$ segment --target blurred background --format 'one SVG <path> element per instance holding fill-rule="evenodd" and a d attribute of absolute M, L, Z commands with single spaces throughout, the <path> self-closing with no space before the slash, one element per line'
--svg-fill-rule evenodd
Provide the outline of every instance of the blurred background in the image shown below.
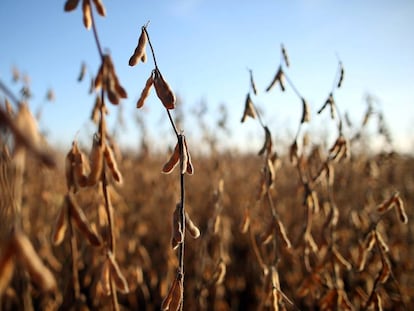
<path fill-rule="evenodd" d="M 217 134 L 219 145 L 243 150 L 260 148 L 262 129 L 252 122 L 242 126 L 240 122 L 246 95 L 249 90 L 249 68 L 253 71 L 259 94 L 252 99 L 264 114 L 264 118 L 278 138 L 291 141 L 301 116 L 301 103 L 290 87 L 283 94 L 277 87 L 268 93 L 264 92 L 276 72 L 281 60 L 280 45 L 284 44 L 292 64 L 285 72 L 309 104 L 314 121 L 308 129 L 325 137 L 333 130 L 328 126 L 329 113 L 315 114 L 326 99 L 334 83 L 339 61 L 343 63 L 345 74 L 343 85 L 334 96 L 341 111 L 355 124 L 361 123 L 367 108 L 367 95 L 371 98 L 375 109 L 382 112 L 397 151 L 408 153 L 413 152 L 414 142 L 411 127 L 414 117 L 414 96 L 412 89 L 414 70 L 414 43 L 410 34 L 414 28 L 414 2 L 409 0 L 387 1 L 327 1 L 323 0 L 279 1 L 219 1 L 187 0 L 147 2 L 143 1 L 104 1 L 107 11 L 107 18 L 96 16 L 100 38 L 104 49 L 111 54 L 121 83 L 128 92 L 128 98 L 121 103 L 121 116 L 111 107 L 111 122 L 123 147 L 136 148 L 142 134 L 137 122 L 144 122 L 153 143 L 151 147 L 156 149 L 161 136 L 173 143 L 163 109 L 153 91 L 142 111 L 135 108 L 136 102 L 148 76 L 153 68 L 152 60 L 134 67 L 128 67 L 128 60 L 136 46 L 141 26 L 150 21 L 148 29 L 161 71 L 179 98 L 186 133 L 193 145 L 202 143 L 200 136 L 206 129 Z M 13 82 L 13 68 L 25 79 L 30 87 L 32 109 L 38 113 L 40 126 L 47 136 L 50 143 L 66 150 L 75 136 L 89 141 L 94 128 L 88 116 L 94 102 L 94 96 L 89 94 L 89 80 L 99 69 L 99 59 L 92 33 L 83 27 L 81 9 L 68 14 L 63 11 L 64 1 L 45 1 L 3 0 L 0 4 L 0 34 L 1 42 L 0 65 L 0 79 L 18 95 L 23 85 L 21 78 L 18 83 Z M 87 65 L 87 77 L 82 83 L 77 82 L 82 62 Z M 374 122 L 366 128 L 367 133 L 378 131 Z M 217 130 L 217 123 L 224 120 L 227 130 Z M 46 94 L 53 89 L 54 100 L 48 103 Z M 200 130 L 200 113 L 205 130 Z M 118 124 L 119 117 L 124 119 L 124 127 Z"/>

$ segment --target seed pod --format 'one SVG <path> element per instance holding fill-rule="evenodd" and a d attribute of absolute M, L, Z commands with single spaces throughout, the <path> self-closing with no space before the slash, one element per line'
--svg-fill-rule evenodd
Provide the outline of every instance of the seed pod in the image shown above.
<path fill-rule="evenodd" d="M 106 16 L 106 11 L 104 6 L 101 0 L 93 0 L 93 2 L 98 13 L 100 15 L 103 17 Z"/>
<path fill-rule="evenodd" d="M 283 224 L 280 220 L 281 219 L 277 219 L 277 226 L 279 230 L 277 231 L 279 235 L 279 236 L 283 241 L 285 243 L 285 247 L 288 249 L 290 249 L 292 245 L 287 235 L 286 230 Z"/>
<path fill-rule="evenodd" d="M 49 269 L 45 266 L 40 258 L 37 254 L 27 236 L 20 232 L 16 232 L 13 237 L 13 241 L 16 248 L 16 254 L 19 261 L 22 262 L 25 267 L 28 271 L 31 278 L 43 291 L 51 291 L 56 289 L 56 281 L 53 275 Z"/>
<path fill-rule="evenodd" d="M 129 66 L 135 66 L 142 58 L 145 54 L 145 48 L 148 40 L 147 35 L 145 28 L 146 27 L 142 27 L 141 32 L 141 34 L 139 38 L 137 47 L 136 47 L 134 52 L 132 56 L 130 57 L 129 62 Z"/>
<path fill-rule="evenodd" d="M 246 233 L 248 231 L 250 223 L 250 217 L 248 208 L 245 208 L 244 213 L 243 220 L 240 227 L 240 231 L 243 233 Z"/>
<path fill-rule="evenodd" d="M 86 74 L 87 68 L 85 62 L 82 62 L 80 72 L 78 78 L 78 82 L 81 82 L 84 78 Z M 76 0 L 78 1 L 80 0 Z"/>
<path fill-rule="evenodd" d="M 351 263 L 344 258 L 335 247 L 332 249 L 334 256 L 335 260 L 345 268 L 349 271 L 353 268 L 352 267 Z"/>
<path fill-rule="evenodd" d="M 318 111 L 317 113 L 319 114 L 329 105 L 331 106 L 333 102 L 332 103 L 333 99 L 333 95 L 334 94 L 330 93 L 327 99 L 323 105 Z"/>
<path fill-rule="evenodd" d="M 118 168 L 115 158 L 114 154 L 111 148 L 106 144 L 104 150 L 104 157 L 107 164 L 110 170 L 115 181 L 119 183 L 120 184 L 122 184 L 123 181 L 122 176 Z"/>
<path fill-rule="evenodd" d="M 101 240 L 97 234 L 93 231 L 89 222 L 86 216 L 75 200 L 74 196 L 70 193 L 66 196 L 66 200 L 69 208 L 71 219 L 73 219 L 80 232 L 81 232 L 91 245 L 98 247 L 102 244 Z"/>
<path fill-rule="evenodd" d="M 396 206 L 396 210 L 398 214 L 399 218 L 402 223 L 407 224 L 408 222 L 408 218 L 406 212 L 405 213 L 404 203 L 400 197 L 399 195 L 398 195 L 395 200 Z"/>
<path fill-rule="evenodd" d="M 103 264 L 100 279 L 100 284 L 104 294 L 108 297 L 111 293 L 110 282 L 111 282 L 110 273 L 110 267 L 109 260 L 105 260 Z"/>
<path fill-rule="evenodd" d="M 383 285 L 386 282 L 391 274 L 391 264 L 387 257 L 382 256 L 382 268 L 379 277 L 379 283 L 380 281 Z"/>
<path fill-rule="evenodd" d="M 90 155 L 91 169 L 87 180 L 87 184 L 88 186 L 92 186 L 96 184 L 100 179 L 102 174 L 103 164 L 103 150 L 101 145 L 100 140 L 101 139 L 98 134 L 95 134 L 93 139 L 93 143 Z"/>
<path fill-rule="evenodd" d="M 223 283 L 226 273 L 226 265 L 223 260 L 220 260 L 219 264 L 218 264 L 214 273 L 213 274 L 212 279 L 215 285 L 219 285 Z"/>
<path fill-rule="evenodd" d="M 253 77 L 253 72 L 250 68 L 249 70 L 250 78 L 250 84 L 254 94 L 257 95 L 257 90 Z"/>
<path fill-rule="evenodd" d="M 147 60 L 147 54 L 145 51 L 141 57 L 141 60 L 144 64 Z"/>
<path fill-rule="evenodd" d="M 248 116 L 254 119 L 256 118 L 256 114 L 253 103 L 250 96 L 250 93 L 248 93 L 246 97 L 245 104 L 245 106 L 243 114 L 241 121 L 243 123 L 246 119 Z"/>
<path fill-rule="evenodd" d="M 97 74 L 93 82 L 94 88 L 96 90 L 97 90 L 102 87 L 103 82 L 104 78 L 103 76 L 104 70 L 104 66 L 105 62 L 106 61 L 102 62 L 100 66 Z"/>
<path fill-rule="evenodd" d="M 179 244 L 183 242 L 184 236 L 182 229 L 180 211 L 181 203 L 177 203 L 175 209 L 173 213 L 172 222 L 172 241 L 171 239 L 172 248 L 175 249 L 177 248 Z"/>
<path fill-rule="evenodd" d="M 289 157 L 292 164 L 296 164 L 298 160 L 298 147 L 296 139 L 290 147 L 289 152 Z"/>
<path fill-rule="evenodd" d="M 82 6 L 83 16 L 83 22 L 86 29 L 90 29 L 92 24 L 92 20 L 90 0 L 83 0 Z"/>
<path fill-rule="evenodd" d="M 264 245 L 268 244 L 273 238 L 274 237 L 275 225 L 272 221 L 268 226 L 267 228 L 263 233 L 260 238 L 260 243 Z"/>
<path fill-rule="evenodd" d="M 114 254 L 113 256 L 112 252 L 108 251 L 107 253 L 107 257 L 109 264 L 110 271 L 111 277 L 114 281 L 115 284 L 117 288 L 121 293 L 125 294 L 129 293 L 129 287 L 124 275 L 123 275 L 119 266 L 115 259 Z"/>
<path fill-rule="evenodd" d="M 268 155 L 269 154 L 271 153 L 272 146 L 272 142 L 271 135 L 270 131 L 267 126 L 264 127 L 265 133 L 265 141 L 263 146 L 260 150 L 258 154 L 259 155 L 263 155 L 266 151 Z"/>
<path fill-rule="evenodd" d="M 167 163 L 163 166 L 162 173 L 168 174 L 172 172 L 172 170 L 176 167 L 179 162 L 180 158 L 180 153 L 179 146 L 178 142 L 175 147 L 174 151 Z"/>
<path fill-rule="evenodd" d="M 375 231 L 375 237 L 377 242 L 384 252 L 389 252 L 389 248 L 385 241 L 384 240 L 380 232 L 376 230 Z"/>
<path fill-rule="evenodd" d="M 342 63 L 340 60 L 339 65 L 340 70 L 339 77 L 337 85 L 337 88 L 340 88 L 343 82 L 344 76 L 344 68 Z"/>
<path fill-rule="evenodd" d="M 190 175 L 193 175 L 194 171 L 194 168 L 192 163 L 191 158 L 188 147 L 186 141 L 185 136 L 182 135 L 186 157 L 186 161 L 185 166 L 183 163 L 183 167 L 182 174 L 186 173 Z"/>
<path fill-rule="evenodd" d="M 186 229 L 194 239 L 196 239 L 200 236 L 200 232 L 199 228 L 195 225 L 189 216 L 187 212 L 185 212 L 185 219 Z"/>
<path fill-rule="evenodd" d="M 57 246 L 58 245 L 63 241 L 66 231 L 67 227 L 67 204 L 68 203 L 64 202 L 60 209 L 60 210 L 55 222 L 52 235 L 52 239 L 53 245 Z"/>
<path fill-rule="evenodd" d="M 173 92 L 167 82 L 166 82 L 158 69 L 157 68 L 154 72 L 154 86 L 158 97 L 161 101 L 166 109 L 174 109 L 176 100 L 175 96 Z"/>
<path fill-rule="evenodd" d="M 89 165 L 84 154 L 84 153 L 79 150 L 78 151 L 74 156 L 74 178 L 77 186 L 84 187 L 87 185 L 87 171 L 89 171 Z"/>
<path fill-rule="evenodd" d="M 147 80 L 143 90 L 142 91 L 139 99 L 137 102 L 137 108 L 141 108 L 144 104 L 144 103 L 150 92 L 150 90 L 154 82 L 153 71 L 150 76 Z"/>
<path fill-rule="evenodd" d="M 67 0 L 64 7 L 64 11 L 67 12 L 74 10 L 78 6 L 79 0 Z"/>
<path fill-rule="evenodd" d="M 283 44 L 281 44 L 281 48 L 283 59 L 287 67 L 291 66 L 290 65 L 290 64 L 287 52 Z"/>
<path fill-rule="evenodd" d="M 15 249 L 14 245 L 10 240 L 4 248 L 3 247 L 2 253 L 0 259 L 0 296 L 1 298 L 3 294 L 7 288 L 12 278 L 14 269 L 14 259 Z"/>
<path fill-rule="evenodd" d="M 267 87 L 266 92 L 269 92 L 278 81 L 280 85 L 282 91 L 285 91 L 284 80 L 284 74 L 281 66 L 279 66 L 278 70 L 275 75 L 269 86 Z"/>
<path fill-rule="evenodd" d="M 305 99 L 303 98 L 302 97 L 303 111 L 301 121 L 302 124 L 310 121 L 310 114 L 308 105 Z"/>
<path fill-rule="evenodd" d="M 163 301 L 161 307 L 162 310 L 177 311 L 178 311 L 181 305 L 183 298 L 183 289 L 182 278 L 181 274 L 178 273 L 177 277 L 174 280 L 168 292 L 166 297 Z"/>

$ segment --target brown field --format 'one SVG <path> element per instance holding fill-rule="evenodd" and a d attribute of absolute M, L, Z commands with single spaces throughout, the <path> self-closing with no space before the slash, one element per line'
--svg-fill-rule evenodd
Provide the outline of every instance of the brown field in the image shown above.
<path fill-rule="evenodd" d="M 358 271 L 359 245 L 363 242 L 377 216 L 376 207 L 398 189 L 408 214 L 408 224 L 402 224 L 394 212 L 388 213 L 377 227 L 389 248 L 388 256 L 391 263 L 392 275 L 376 289 L 385 309 L 406 310 L 413 308 L 414 278 L 413 267 L 412 212 L 414 177 L 410 172 L 414 164 L 413 159 L 397 155 L 366 158 L 362 155 L 337 165 L 334 190 L 339 217 L 335 232 L 335 247 L 351 266 L 349 271 L 327 255 L 324 227 L 329 211 L 325 189 L 318 187 L 320 211 L 314 214 L 312 234 L 318 247 L 317 252 L 309 254 L 310 272 L 305 268 L 302 232 L 307 216 L 303 201 L 303 191 L 294 168 L 287 159 L 282 159 L 282 164 L 277 173 L 272 195 L 280 217 L 286 228 L 292 247 L 289 251 L 280 246 L 275 254 L 271 243 L 261 246 L 260 242 L 271 221 L 267 207 L 254 205 L 260 176 L 261 161 L 259 156 L 224 153 L 206 158 L 193 156 L 196 173 L 187 179 L 187 207 L 192 218 L 202 232 L 197 241 L 187 237 L 185 261 L 184 310 L 271 310 L 271 290 L 253 249 L 249 234 L 240 232 L 246 207 L 250 210 L 252 236 L 257 242 L 265 265 L 277 267 L 281 291 L 301 310 L 321 308 L 321 299 L 338 287 L 345 292 L 354 309 L 362 309 L 381 269 L 381 260 L 378 252 L 373 250 L 368 256 L 364 271 Z M 124 186 L 115 189 L 117 194 L 113 196 L 115 215 L 117 247 L 116 258 L 129 284 L 130 294 L 119 294 L 120 305 L 126 309 L 158 310 L 173 277 L 177 259 L 171 247 L 171 216 L 177 197 L 177 186 L 173 181 L 174 175 L 161 175 L 160 170 L 165 159 L 155 156 L 124 155 L 120 169 L 124 175 Z M 22 211 L 23 227 L 41 258 L 55 275 L 58 290 L 55 294 L 42 294 L 35 285 L 29 287 L 35 309 L 68 309 L 73 303 L 70 292 L 71 284 L 70 245 L 66 240 L 58 248 L 51 245 L 51 232 L 65 193 L 64 170 L 39 169 L 35 160 L 29 159 L 25 176 Z M 85 308 L 98 310 L 110 305 L 110 299 L 97 290 L 104 256 L 101 248 L 92 248 L 77 230 L 79 257 L 79 280 Z M 79 190 L 79 203 L 92 222 L 105 231 L 104 221 L 99 216 L 99 206 L 103 204 L 96 188 Z M 2 300 L 3 310 L 11 310 L 19 306 L 18 280 L 14 279 L 13 285 L 6 290 Z M 225 275 L 217 283 L 216 270 L 221 261 L 225 266 Z M 217 188 L 221 178 L 224 185 L 223 193 L 217 198 Z M 296 309 L 284 300 L 279 304 L 289 310 Z"/>

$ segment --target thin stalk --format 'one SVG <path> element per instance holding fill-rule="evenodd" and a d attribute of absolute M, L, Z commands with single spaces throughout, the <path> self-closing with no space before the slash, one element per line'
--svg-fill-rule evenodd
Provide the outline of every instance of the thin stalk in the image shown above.
<path fill-rule="evenodd" d="M 186 227 L 185 224 L 185 174 L 182 169 L 183 163 L 181 159 L 180 167 L 181 165 L 180 176 L 180 220 L 183 237 L 182 241 L 179 245 L 179 273 L 181 274 L 181 278 L 180 282 L 184 285 L 184 260 L 185 238 Z M 185 151 L 184 146 L 183 135 L 177 135 L 178 139 L 180 154 L 183 155 Z M 182 299 L 180 309 L 182 311 L 184 303 Z M 176 131 L 174 122 L 172 122 L 175 131 Z M 169 117 L 171 113 L 167 110 Z M 184 288 L 184 286 L 181 287 Z"/>
<path fill-rule="evenodd" d="M 103 60 L 104 56 L 102 48 L 100 42 L 98 34 L 95 20 L 93 10 L 91 10 L 91 15 L 92 27 L 95 40 L 97 46 L 98 52 L 100 56 L 101 60 Z"/>
<path fill-rule="evenodd" d="M 146 35 L 148 40 L 148 43 L 150 47 L 154 63 L 155 69 L 159 70 L 158 69 L 158 66 L 156 60 L 155 54 L 150 38 L 148 33 L 146 29 L 146 28 L 148 24 L 147 22 L 147 25 L 143 26 L 142 28 Z"/>
<path fill-rule="evenodd" d="M 302 99 L 302 96 L 296 87 L 293 83 L 291 79 L 289 77 L 285 72 L 283 72 L 284 76 L 285 76 L 286 80 L 294 92 L 299 98 L 300 99 Z"/>

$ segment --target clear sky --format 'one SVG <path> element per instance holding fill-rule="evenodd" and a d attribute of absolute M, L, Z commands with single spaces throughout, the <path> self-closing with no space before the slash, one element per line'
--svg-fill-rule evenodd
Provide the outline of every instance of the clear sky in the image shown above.
<path fill-rule="evenodd" d="M 383 110 L 398 148 L 405 151 L 414 149 L 414 137 L 411 126 L 414 121 L 414 38 L 414 0 L 350 0 L 346 1 L 322 0 L 263 1 L 231 0 L 162 0 L 152 1 L 120 0 L 116 1 L 102 0 L 107 10 L 107 18 L 97 17 L 98 30 L 103 47 L 111 53 L 121 82 L 127 90 L 129 98 L 122 103 L 127 129 L 119 134 L 123 142 L 135 145 L 140 133 L 134 122 L 134 116 L 140 112 L 149 125 L 153 137 L 165 136 L 169 128 L 159 126 L 160 122 L 166 123 L 164 112 L 153 91 L 143 111 L 136 111 L 135 103 L 153 66 L 151 61 L 132 68 L 128 66 L 128 60 L 136 45 L 141 26 L 150 20 L 148 30 L 155 49 L 160 70 L 173 88 L 183 100 L 185 113 L 189 115 L 185 130 L 189 134 L 197 128 L 188 111 L 196 108 L 203 99 L 209 106 L 209 120 L 216 120 L 220 104 L 225 104 L 229 112 L 229 126 L 235 136 L 261 135 L 257 125 L 250 120 L 245 124 L 240 124 L 245 97 L 249 89 L 248 67 L 253 70 L 259 90 L 263 93 L 280 64 L 280 43 L 284 44 L 292 62 L 287 74 L 311 106 L 315 126 L 323 128 L 328 118 L 315 115 L 330 91 L 340 57 L 345 67 L 344 87 L 336 92 L 336 99 L 341 110 L 348 113 L 355 122 L 360 122 L 365 108 L 364 96 L 369 92 L 381 100 L 377 106 Z M 81 61 L 86 62 L 91 74 L 95 74 L 100 63 L 92 33 L 83 27 L 80 7 L 72 13 L 63 13 L 64 0 L 0 0 L 0 78 L 17 93 L 18 87 L 11 82 L 11 67 L 15 66 L 31 77 L 31 85 L 34 96 L 31 104 L 35 110 L 42 106 L 41 128 L 48 131 L 50 141 L 65 147 L 79 133 L 90 135 L 94 128 L 88 120 L 94 99 L 88 92 L 88 82 L 77 83 Z M 290 89 L 283 95 L 276 87 L 271 93 L 254 98 L 265 113 L 264 118 L 277 136 L 293 135 L 301 115 L 301 104 Z M 51 87 L 57 96 L 55 103 L 45 103 L 45 93 Z M 117 110 L 111 107 L 111 113 L 115 118 Z"/>

